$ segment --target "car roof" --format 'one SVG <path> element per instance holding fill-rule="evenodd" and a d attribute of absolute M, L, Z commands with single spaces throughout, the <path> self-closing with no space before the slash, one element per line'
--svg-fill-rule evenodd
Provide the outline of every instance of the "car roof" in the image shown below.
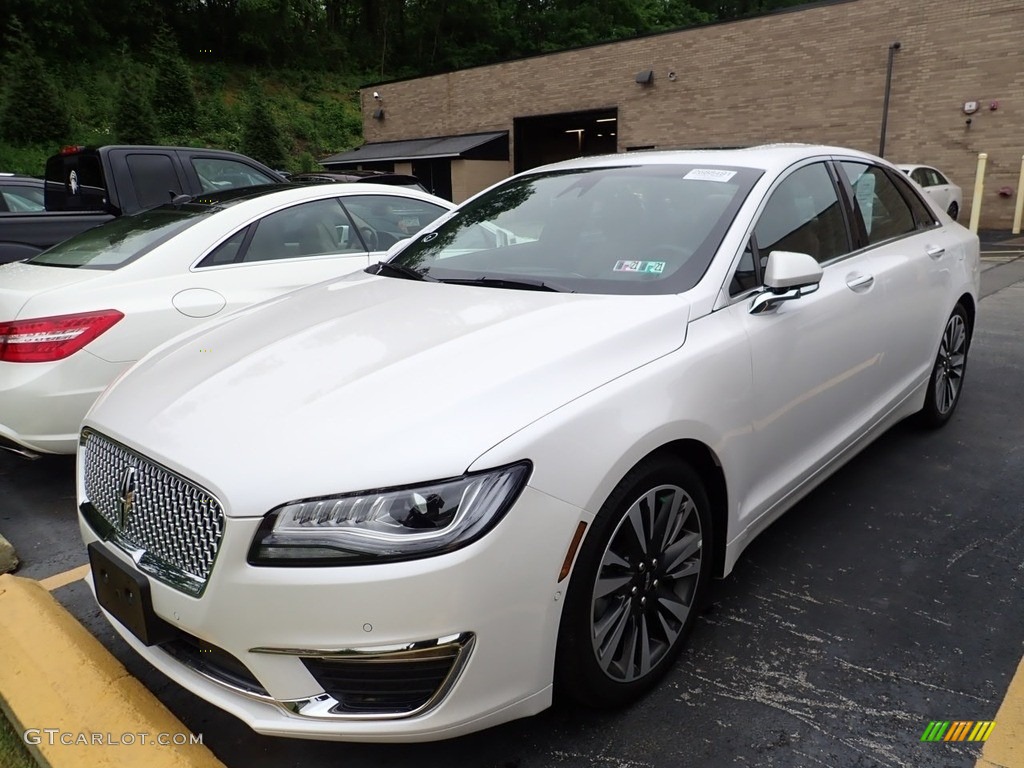
<path fill-rule="evenodd" d="M 612 167 L 626 165 L 699 165 L 704 164 L 755 168 L 778 172 L 803 159 L 824 156 L 858 157 L 876 162 L 880 158 L 858 150 L 827 145 L 790 143 L 779 143 L 737 148 L 684 149 L 680 150 L 651 150 L 578 158 L 548 165 L 525 172 L 529 174 L 541 171 L 583 168 Z"/>
<path fill-rule="evenodd" d="M 452 203 L 420 190 L 376 184 L 354 182 L 343 185 L 332 183 L 317 184 L 303 183 L 279 183 L 223 190 L 192 197 L 184 196 L 180 203 L 166 203 L 159 207 L 170 208 L 178 206 L 206 209 L 231 207 L 270 196 L 279 196 L 283 202 L 300 202 L 342 195 L 347 196 L 359 194 L 378 195 L 383 194 L 420 200 L 440 205 L 448 209 L 453 207 Z"/>

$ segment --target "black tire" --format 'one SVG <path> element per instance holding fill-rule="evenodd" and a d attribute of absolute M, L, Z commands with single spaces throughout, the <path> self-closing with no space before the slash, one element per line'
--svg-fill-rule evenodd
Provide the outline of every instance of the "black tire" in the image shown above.
<path fill-rule="evenodd" d="M 615 707 L 632 702 L 653 687 L 673 665 L 705 600 L 711 578 L 713 545 L 710 506 L 704 486 L 696 472 L 678 457 L 663 455 L 646 458 L 619 483 L 595 518 L 576 561 L 563 610 L 557 648 L 555 673 L 557 693 L 591 707 Z M 611 587 L 603 596 L 596 595 L 599 581 L 602 590 Z M 642 527 L 645 553 L 636 524 Z"/>
<path fill-rule="evenodd" d="M 949 206 L 947 210 L 948 214 L 954 221 L 958 219 L 959 209 L 957 202 L 952 202 Z"/>
<path fill-rule="evenodd" d="M 949 421 L 959 402 L 966 372 L 971 330 L 966 311 L 961 304 L 957 304 L 947 321 L 942 334 L 940 345 L 928 384 L 925 405 L 918 414 L 918 423 L 927 428 L 939 428 Z"/>

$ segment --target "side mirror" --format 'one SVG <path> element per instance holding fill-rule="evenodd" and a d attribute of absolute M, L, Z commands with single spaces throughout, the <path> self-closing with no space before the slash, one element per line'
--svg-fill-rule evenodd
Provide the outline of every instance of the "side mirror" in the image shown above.
<path fill-rule="evenodd" d="M 772 251 L 769 255 L 764 277 L 765 290 L 755 296 L 749 310 L 751 314 L 758 314 L 774 310 L 781 302 L 793 300 L 817 290 L 823 275 L 821 267 L 815 259 L 808 254 L 788 251 Z"/>

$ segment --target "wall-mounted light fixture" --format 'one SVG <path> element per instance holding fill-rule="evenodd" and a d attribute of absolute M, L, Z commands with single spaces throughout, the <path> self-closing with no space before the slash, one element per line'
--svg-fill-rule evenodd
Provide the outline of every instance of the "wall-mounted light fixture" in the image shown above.
<path fill-rule="evenodd" d="M 654 74 L 653 70 L 645 70 L 647 71 L 642 71 L 636 74 L 635 79 L 635 83 L 642 85 L 649 85 L 653 84 Z"/>
<path fill-rule="evenodd" d="M 377 108 L 373 113 L 373 118 L 377 120 L 383 120 L 385 117 L 385 113 L 383 108 Z"/>

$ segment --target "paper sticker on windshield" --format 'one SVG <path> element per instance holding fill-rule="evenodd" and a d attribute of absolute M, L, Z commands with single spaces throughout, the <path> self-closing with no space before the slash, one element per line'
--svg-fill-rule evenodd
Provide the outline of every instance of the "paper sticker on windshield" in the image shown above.
<path fill-rule="evenodd" d="M 735 176 L 737 172 L 717 169 L 693 169 L 682 178 L 686 179 L 712 181 L 717 182 L 727 182 Z"/>
<path fill-rule="evenodd" d="M 613 271 L 620 272 L 630 272 L 654 274 L 659 274 L 663 273 L 666 262 L 662 261 L 634 261 L 620 260 L 613 266 Z"/>

